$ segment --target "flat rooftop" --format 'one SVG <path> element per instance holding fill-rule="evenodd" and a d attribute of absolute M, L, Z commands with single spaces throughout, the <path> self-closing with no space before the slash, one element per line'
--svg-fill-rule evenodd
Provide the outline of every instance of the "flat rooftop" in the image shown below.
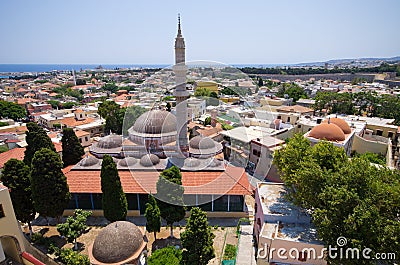
<path fill-rule="evenodd" d="M 323 241 L 319 240 L 316 228 L 311 224 L 300 224 L 284 223 L 265 223 L 262 230 L 262 236 L 266 238 L 271 238 L 287 240 L 287 241 L 300 242 L 316 244 L 323 244 Z"/>

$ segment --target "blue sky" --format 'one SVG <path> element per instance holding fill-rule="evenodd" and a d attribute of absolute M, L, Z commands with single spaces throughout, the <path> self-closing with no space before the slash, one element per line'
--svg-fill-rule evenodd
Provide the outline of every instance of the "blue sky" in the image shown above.
<path fill-rule="evenodd" d="M 367 0 L 274 0 L 223 1 L 213 0 L 192 1 L 76 0 L 34 0 L 6 0 L 0 2 L 0 63 L 45 63 L 142 64 L 173 64 L 173 44 L 177 29 L 177 13 L 181 13 L 183 34 L 186 41 L 187 60 L 209 60 L 232 64 L 248 63 L 261 64 L 278 64 L 319 61 L 341 58 L 380 57 L 400 56 L 400 1 L 396 0 L 371 1 Z"/>

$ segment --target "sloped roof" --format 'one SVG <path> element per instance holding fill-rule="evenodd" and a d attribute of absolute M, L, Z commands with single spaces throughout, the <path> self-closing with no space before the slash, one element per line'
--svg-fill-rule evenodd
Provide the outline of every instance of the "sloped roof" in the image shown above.
<path fill-rule="evenodd" d="M 185 194 L 215 194 L 246 195 L 251 194 L 251 189 L 245 172 L 243 168 L 228 166 L 225 171 L 209 171 L 182 172 L 182 182 L 185 189 Z M 146 194 L 150 192 L 156 194 L 156 185 L 160 172 L 154 171 L 139 171 L 133 172 L 120 170 L 119 174 L 122 186 L 125 193 L 133 193 Z M 71 193 L 101 193 L 101 187 L 100 170 L 70 170 L 70 168 L 64 170 Z"/>
<path fill-rule="evenodd" d="M 24 156 L 24 153 L 26 148 L 15 148 L 8 151 L 4 152 L 0 154 L 0 168 L 3 168 L 5 163 L 10 159 L 15 158 L 13 159 L 23 160 Z"/>

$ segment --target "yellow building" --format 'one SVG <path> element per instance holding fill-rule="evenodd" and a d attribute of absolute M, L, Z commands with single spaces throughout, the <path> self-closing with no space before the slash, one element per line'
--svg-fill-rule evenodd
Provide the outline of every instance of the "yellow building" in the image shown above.
<path fill-rule="evenodd" d="M 218 83 L 217 83 L 213 81 L 198 81 L 196 84 L 196 90 L 199 89 L 206 89 L 210 91 L 210 92 L 214 92 L 218 94 Z"/>

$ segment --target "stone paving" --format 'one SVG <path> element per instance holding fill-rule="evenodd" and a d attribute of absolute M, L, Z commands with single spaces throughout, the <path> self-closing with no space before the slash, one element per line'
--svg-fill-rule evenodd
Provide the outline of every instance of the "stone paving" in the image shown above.
<path fill-rule="evenodd" d="M 253 225 L 249 224 L 251 225 L 241 225 L 239 242 L 238 245 L 238 251 L 236 261 L 236 265 L 256 265 L 255 254 L 255 249 L 253 245 Z"/>

